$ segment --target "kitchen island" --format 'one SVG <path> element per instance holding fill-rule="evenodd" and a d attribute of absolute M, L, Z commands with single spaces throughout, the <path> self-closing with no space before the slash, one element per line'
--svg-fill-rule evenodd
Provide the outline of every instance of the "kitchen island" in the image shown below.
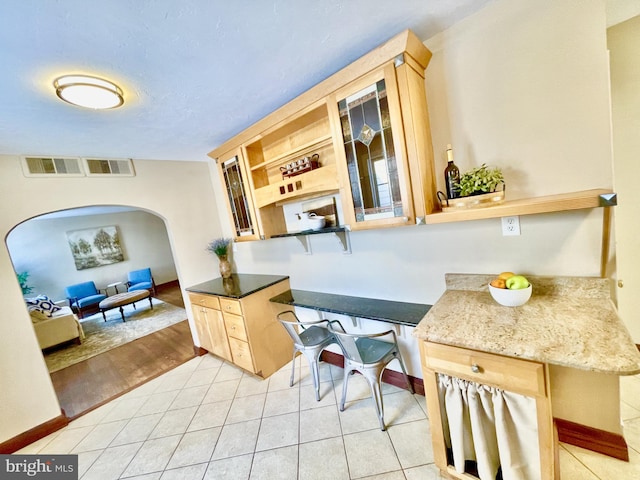
<path fill-rule="evenodd" d="M 427 399 L 436 463 L 441 470 L 457 478 L 463 478 L 460 465 L 456 469 L 452 464 L 451 441 L 444 403 L 443 384 L 453 379 L 519 393 L 525 398 L 535 399 L 534 416 L 539 444 L 540 478 L 557 478 L 557 461 L 555 457 L 554 418 L 556 427 L 586 426 L 586 431 L 603 435 L 598 439 L 572 438 L 570 433 L 560 431 L 560 440 L 624 459 L 627 453 L 620 425 L 618 375 L 640 374 L 640 355 L 628 332 L 618 316 L 610 297 L 609 279 L 583 277 L 528 277 L 533 286 L 533 295 L 528 303 L 520 307 L 504 307 L 494 301 L 486 287 L 495 275 L 446 274 L 447 289 L 413 331 L 420 344 Z"/>
<path fill-rule="evenodd" d="M 251 373 L 263 378 L 267 378 L 291 360 L 293 345 L 291 339 L 276 319 L 277 314 L 285 308 L 269 302 L 270 298 L 289 290 L 289 276 L 276 275 L 243 274 L 232 274 L 230 278 L 216 278 L 187 288 L 199 341 L 199 347 Z"/>

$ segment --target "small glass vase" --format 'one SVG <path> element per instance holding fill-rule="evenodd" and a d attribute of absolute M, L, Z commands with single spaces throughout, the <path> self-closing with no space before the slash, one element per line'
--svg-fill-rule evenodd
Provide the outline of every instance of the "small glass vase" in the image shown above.
<path fill-rule="evenodd" d="M 226 255 L 221 255 L 217 258 L 219 258 L 219 266 L 220 274 L 223 279 L 230 278 L 232 273 L 231 270 L 231 265 Z"/>

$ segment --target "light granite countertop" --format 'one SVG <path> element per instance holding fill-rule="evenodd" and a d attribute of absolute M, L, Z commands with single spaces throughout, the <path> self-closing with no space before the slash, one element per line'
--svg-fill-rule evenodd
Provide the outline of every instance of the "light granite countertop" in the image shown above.
<path fill-rule="evenodd" d="M 415 337 L 433 342 L 585 370 L 621 375 L 640 374 L 640 353 L 618 315 L 610 296 L 610 280 L 591 277 L 547 277 L 527 276 L 533 286 L 532 298 L 521 307 L 504 307 L 495 302 L 489 293 L 487 285 L 497 275 L 463 274 L 446 274 L 447 289 L 419 323 L 413 333 Z"/>

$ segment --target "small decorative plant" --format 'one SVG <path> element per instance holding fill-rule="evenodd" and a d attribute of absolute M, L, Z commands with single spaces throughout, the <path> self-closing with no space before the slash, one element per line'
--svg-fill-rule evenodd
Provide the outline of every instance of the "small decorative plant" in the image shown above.
<path fill-rule="evenodd" d="M 459 190 L 461 197 L 494 192 L 499 185 L 504 182 L 504 177 L 500 168 L 488 168 L 485 163 L 481 166 L 473 169 L 461 175 L 459 183 L 456 185 Z"/>
<path fill-rule="evenodd" d="M 22 292 L 23 295 L 27 295 L 33 291 L 33 287 L 29 286 L 27 282 L 29 275 L 30 274 L 26 271 L 20 273 L 18 273 L 17 276 Z"/>
<path fill-rule="evenodd" d="M 214 254 L 219 257 L 228 255 L 228 248 L 232 240 L 229 238 L 218 238 L 213 240 L 207 245 L 206 250 L 209 252 Z"/>

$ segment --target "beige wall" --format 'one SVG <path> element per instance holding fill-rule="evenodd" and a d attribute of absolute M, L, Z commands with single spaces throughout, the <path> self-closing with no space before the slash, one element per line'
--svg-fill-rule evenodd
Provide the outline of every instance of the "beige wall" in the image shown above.
<path fill-rule="evenodd" d="M 507 197 L 513 199 L 612 186 L 611 150 L 605 6 L 601 1 L 576 2 L 500 0 L 425 43 L 434 54 L 426 73 L 426 86 L 437 167 L 439 189 L 443 189 L 446 144 L 452 143 L 456 163 L 463 171 L 483 163 L 503 167 L 507 181 Z M 237 244 L 236 263 L 240 271 L 290 274 L 292 288 L 433 304 L 443 293 L 445 272 L 492 273 L 511 271 L 541 275 L 600 276 L 603 209 L 525 216 L 520 217 L 522 236 L 502 237 L 500 219 L 355 232 L 350 233 L 352 255 L 341 255 L 338 241 L 330 235 L 311 236 L 313 255 L 307 255 L 294 237 Z M 558 408 L 565 419 L 619 433 L 619 398 L 618 388 L 607 388 L 618 379 L 595 374 L 587 376 L 612 414 L 574 410 L 568 406 L 583 395 L 584 377 L 579 374 L 575 389 L 563 374 L 562 381 L 553 385 L 566 408 Z M 401 347 L 410 374 L 421 378 L 418 352 L 407 328 L 402 330 Z M 359 328 L 378 331 L 383 327 L 363 320 Z M 312 319 L 316 312 L 301 311 Z"/>
<path fill-rule="evenodd" d="M 624 286 L 618 289 L 618 303 L 620 315 L 626 323 L 636 343 L 640 344 L 640 319 L 637 312 L 640 308 L 640 299 L 637 294 L 640 283 L 640 222 L 640 191 L 637 186 L 640 175 L 640 165 L 638 161 L 640 150 L 640 66 L 640 16 L 637 16 L 608 29 L 608 44 L 610 51 L 613 131 L 613 143 L 615 167 L 615 187 L 621 201 L 619 206 L 615 209 L 616 231 L 616 250 L 618 258 L 618 278 Z"/>
<path fill-rule="evenodd" d="M 0 211 L 0 237 L 4 238 L 14 226 L 29 218 L 51 211 L 96 204 L 113 204 L 133 206 L 156 213 L 164 220 L 180 283 L 186 286 L 215 277 L 216 261 L 203 249 L 207 242 L 221 233 L 208 164 L 201 162 L 165 162 L 135 161 L 137 176 L 132 178 L 95 178 L 91 177 L 54 179 L 24 178 L 18 158 L 14 156 L 0 156 L 0 202 L 3 207 Z M 15 276 L 7 249 L 5 244 L 0 250 L 0 290 L 2 294 L 3 314 L 0 323 L 0 418 L 0 443 L 59 415 L 60 409 Z"/>
<path fill-rule="evenodd" d="M 427 71 L 426 85 L 436 154 L 441 160 L 439 171 L 444 170 L 443 154 L 447 143 L 453 144 L 458 165 L 464 169 L 483 163 L 505 167 L 510 198 L 612 186 L 604 5 L 601 1 L 571 2 L 512 0 L 500 0 L 441 35 L 426 42 L 435 55 Z M 543 275 L 599 275 L 602 211 L 595 210 L 521 217 L 522 236 L 503 238 L 499 219 L 357 232 L 351 233 L 352 255 L 342 255 L 337 239 L 327 234 L 312 237 L 313 255 L 306 255 L 295 237 L 235 245 L 234 260 L 237 272 L 289 274 L 294 288 L 433 304 L 443 292 L 445 272 L 491 273 L 506 270 Z M 201 248 L 218 231 L 218 215 L 224 218 L 222 229 L 231 233 L 218 189 L 215 193 L 218 209 L 216 216 L 210 185 L 206 181 L 202 164 L 136 163 L 138 177 L 99 184 L 97 189 L 79 180 L 52 181 L 39 188 L 22 177 L 18 167 L 10 158 L 0 161 L 0 194 L 18 199 L 15 210 L 1 213 L 0 227 L 5 231 L 28 217 L 47 211 L 86 203 L 90 199 L 104 203 L 122 202 L 155 211 L 166 219 L 181 283 L 187 285 L 213 277 L 215 266 Z M 8 295 L 10 322 L 0 322 L 0 401 L 3 419 L 15 412 L 10 424 L 0 426 L 0 441 L 57 415 L 57 406 L 30 326 L 6 252 L 0 252 L 0 290 Z M 40 387 L 37 401 L 28 387 L 32 377 Z M 412 362 L 409 373 L 420 377 L 419 366 Z M 26 408 L 19 402 L 27 399 L 36 403 Z M 591 419 L 567 418 L 590 425 Z M 4 348 L 10 336 L 21 338 Z M 46 201 L 34 200 L 44 192 Z M 609 400 L 617 402 L 617 390 Z"/>

